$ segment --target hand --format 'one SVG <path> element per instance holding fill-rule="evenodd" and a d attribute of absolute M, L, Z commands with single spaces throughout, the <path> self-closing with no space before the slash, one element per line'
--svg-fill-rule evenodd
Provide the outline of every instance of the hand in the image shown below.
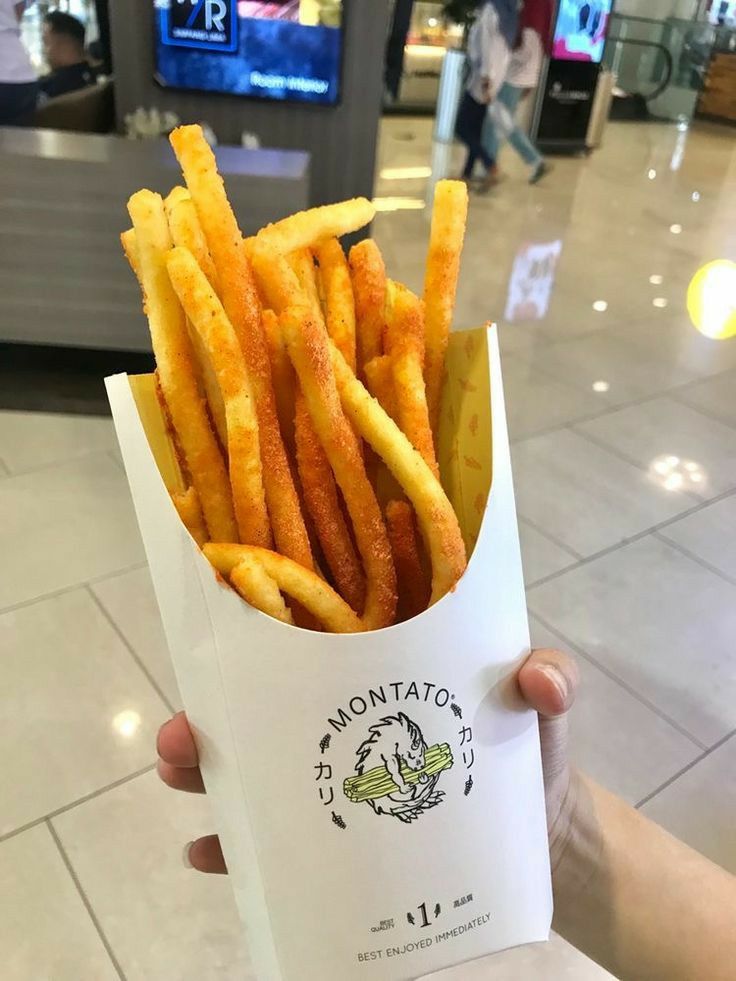
<path fill-rule="evenodd" d="M 579 681 L 577 669 L 572 659 L 559 651 L 540 649 L 533 652 L 518 671 L 517 681 L 523 700 L 540 715 L 540 736 L 551 856 L 554 869 L 564 848 L 573 811 L 574 785 L 567 757 L 567 727 L 566 714 L 573 702 Z M 185 714 L 181 711 L 160 728 L 157 743 L 159 776 L 168 786 L 181 791 L 204 793 L 204 785 L 198 765 L 198 753 Z M 226 867 L 217 835 L 210 835 L 190 843 L 185 851 L 185 860 L 200 872 L 227 873 Z"/>

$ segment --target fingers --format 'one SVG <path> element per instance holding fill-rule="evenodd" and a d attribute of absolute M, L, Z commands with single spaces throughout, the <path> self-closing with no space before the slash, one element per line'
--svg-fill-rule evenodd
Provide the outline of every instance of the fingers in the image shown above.
<path fill-rule="evenodd" d="M 210 835 L 191 842 L 185 847 L 183 856 L 184 864 L 201 872 L 220 874 L 227 874 L 227 869 L 219 841 L 218 835 Z"/>
<path fill-rule="evenodd" d="M 566 713 L 573 704 L 579 683 L 579 674 L 575 662 L 567 655 L 553 649 L 539 649 L 533 651 L 522 666 L 517 677 L 520 690 L 525 702 L 542 716 L 550 718 Z"/>
<path fill-rule="evenodd" d="M 157 739 L 157 751 L 162 760 L 175 767 L 193 768 L 198 766 L 198 752 L 186 716 L 184 712 L 179 712 L 171 719 L 162 725 L 159 731 Z"/>
<path fill-rule="evenodd" d="M 199 768 L 173 766 L 163 759 L 159 759 L 156 766 L 159 777 L 164 783 L 172 789 L 191 793 L 205 793 L 205 788 Z"/>

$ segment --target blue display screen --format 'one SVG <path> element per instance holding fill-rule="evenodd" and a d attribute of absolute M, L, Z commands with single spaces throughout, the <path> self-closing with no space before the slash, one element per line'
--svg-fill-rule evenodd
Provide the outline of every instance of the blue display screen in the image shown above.
<path fill-rule="evenodd" d="M 247 0 L 154 0 L 156 78 L 160 84 L 177 88 L 200 90 L 285 101 L 334 104 L 339 100 L 342 45 L 342 3 L 331 0 L 286 0 L 264 3 Z"/>

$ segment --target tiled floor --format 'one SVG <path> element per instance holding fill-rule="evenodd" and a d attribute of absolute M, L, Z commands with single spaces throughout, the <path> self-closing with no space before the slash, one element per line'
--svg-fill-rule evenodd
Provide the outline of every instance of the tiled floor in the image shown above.
<path fill-rule="evenodd" d="M 570 648 L 580 660 L 583 688 L 571 725 L 574 757 L 588 772 L 717 861 L 736 872 L 736 643 L 736 341 L 712 342 L 693 331 L 684 312 L 684 293 L 690 277 L 705 260 L 734 255 L 736 148 L 731 132 L 705 127 L 690 132 L 678 167 L 676 127 L 611 124 L 604 147 L 589 159 L 560 159 L 544 184 L 529 189 L 515 160 L 501 158 L 509 177 L 492 195 L 473 198 L 457 319 L 459 327 L 494 318 L 500 323 L 523 552 L 534 642 Z M 106 419 L 0 412 L 0 642 L 3 660 L 0 723 L 6 792 L 0 797 L 0 944 L 7 981 L 108 981 L 168 981 L 249 978 L 227 881 L 206 879 L 184 868 L 179 858 L 184 842 L 211 827 L 206 800 L 169 793 L 152 774 L 155 729 L 180 703 L 110 422 Z M 429 121 L 395 118 L 384 122 L 380 162 L 395 174 L 378 178 L 378 197 L 408 199 L 415 208 L 381 212 L 374 226 L 391 274 L 416 288 L 421 284 L 429 212 L 422 208 L 431 180 L 401 175 L 401 167 L 425 167 L 432 158 Z M 456 981 L 490 978 L 588 981 L 609 976 L 556 937 L 550 945 L 513 951 L 441 976 Z M 529 244 L 556 243 L 561 247 L 546 316 L 520 315 L 506 299 Z"/>

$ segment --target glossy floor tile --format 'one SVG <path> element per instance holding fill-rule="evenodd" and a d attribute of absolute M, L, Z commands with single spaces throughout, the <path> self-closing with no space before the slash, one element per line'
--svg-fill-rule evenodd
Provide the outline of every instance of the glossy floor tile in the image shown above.
<path fill-rule="evenodd" d="M 673 396 L 705 414 L 736 427 L 736 371 L 728 371 L 711 379 L 686 386 L 673 392 Z"/>
<path fill-rule="evenodd" d="M 115 449 L 117 443 L 111 419 L 86 416 L 74 416 L 52 413 L 0 412 L 0 456 L 12 474 L 55 463 L 63 462 L 98 451 Z"/>
<path fill-rule="evenodd" d="M 55 811 L 153 762 L 155 734 L 169 712 L 87 591 L 80 588 L 0 615 L 0 642 L 3 698 L 0 702 L 0 744 L 9 750 L 4 754 L 3 783 L 6 788 L 22 786 L 22 792 L 3 792 L 0 796 L 0 836 Z"/>
<path fill-rule="evenodd" d="M 3 962 L 2 975 L 5 981 L 79 981 L 84 978 L 99 981 L 116 981 L 119 977 L 47 826 L 42 823 L 0 844 L 0 896 L 2 900 L 2 915 L 0 919 L 0 948 Z"/>
<path fill-rule="evenodd" d="M 548 537 L 527 522 L 522 519 L 519 522 L 519 534 L 525 582 L 528 586 L 535 582 L 578 562 L 578 557 L 573 553 Z"/>
<path fill-rule="evenodd" d="M 736 583 L 736 494 L 732 494 L 680 520 L 668 525 L 659 532 L 660 536 L 684 549 L 692 555 L 706 563 Z"/>

